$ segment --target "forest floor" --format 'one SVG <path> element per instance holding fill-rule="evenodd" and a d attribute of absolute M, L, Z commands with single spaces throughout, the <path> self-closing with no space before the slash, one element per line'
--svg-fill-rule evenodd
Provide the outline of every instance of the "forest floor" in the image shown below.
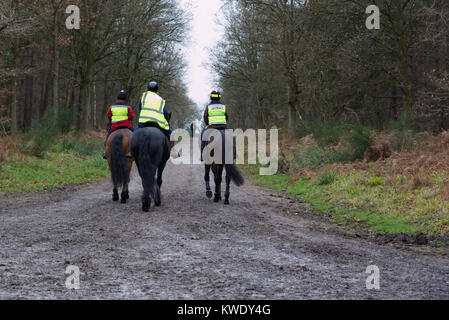
<path fill-rule="evenodd" d="M 141 180 L 134 169 L 132 176 L 129 204 L 114 203 L 111 198 L 112 188 L 108 180 L 44 192 L 9 194 L 0 197 L 0 241 L 2 248 L 0 255 L 0 299 L 40 298 L 67 299 L 313 299 L 449 299 L 449 261 L 448 256 L 417 252 L 404 245 L 394 243 L 384 244 L 340 230 L 332 223 L 313 213 L 309 205 L 283 194 L 256 186 L 250 181 L 240 188 L 232 186 L 230 206 L 214 203 L 205 196 L 202 167 L 198 165 L 177 165 L 169 164 L 164 174 L 163 205 L 144 214 L 141 210 Z M 70 264 L 80 268 L 80 290 L 66 290 L 66 269 Z M 380 271 L 380 290 L 368 290 L 365 283 L 369 274 L 365 273 L 369 265 L 377 265 Z"/>

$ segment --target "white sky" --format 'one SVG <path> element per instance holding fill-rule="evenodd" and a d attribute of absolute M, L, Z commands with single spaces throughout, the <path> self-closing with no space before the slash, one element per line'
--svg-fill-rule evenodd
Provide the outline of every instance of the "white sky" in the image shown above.
<path fill-rule="evenodd" d="M 214 88 L 213 81 L 213 76 L 205 64 L 209 62 L 209 50 L 222 38 L 224 33 L 223 28 L 218 22 L 223 19 L 220 9 L 223 4 L 221 0 L 179 0 L 182 6 L 192 13 L 191 30 L 191 39 L 184 51 L 188 66 L 186 77 L 189 97 L 201 108 L 209 99 L 210 91 Z"/>

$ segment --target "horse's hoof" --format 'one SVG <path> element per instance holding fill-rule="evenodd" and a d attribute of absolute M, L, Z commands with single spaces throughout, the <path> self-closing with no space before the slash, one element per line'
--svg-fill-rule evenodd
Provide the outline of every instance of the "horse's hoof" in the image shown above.
<path fill-rule="evenodd" d="M 207 198 L 211 199 L 213 196 L 213 195 L 212 191 L 207 191 L 206 194 Z"/>
<path fill-rule="evenodd" d="M 122 198 L 121 201 L 122 204 L 126 204 L 127 203 L 127 199 L 126 198 Z"/>
<path fill-rule="evenodd" d="M 142 211 L 145 212 L 149 212 L 151 206 L 151 202 L 149 201 L 144 201 L 142 204 Z"/>
<path fill-rule="evenodd" d="M 217 195 L 214 199 L 214 202 L 218 202 L 222 200 L 222 198 L 221 197 L 217 197 Z"/>
<path fill-rule="evenodd" d="M 112 198 L 113 201 L 116 202 L 119 200 L 119 196 L 117 195 L 116 197 L 115 194 Z"/>
<path fill-rule="evenodd" d="M 229 205 L 230 204 L 229 200 L 225 200 L 224 203 L 225 205 Z"/>

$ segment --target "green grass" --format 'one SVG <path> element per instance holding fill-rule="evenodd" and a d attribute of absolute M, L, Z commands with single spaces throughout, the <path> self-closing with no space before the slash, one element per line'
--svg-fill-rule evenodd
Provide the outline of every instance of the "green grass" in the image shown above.
<path fill-rule="evenodd" d="M 53 146 L 52 151 L 46 153 L 44 158 L 28 156 L 21 160 L 11 161 L 0 168 L 0 193 L 8 193 L 34 191 L 41 191 L 73 184 L 78 184 L 105 178 L 109 175 L 109 170 L 106 161 L 101 158 L 101 153 L 103 149 L 101 142 L 95 141 L 65 141 L 63 140 Z"/>
<path fill-rule="evenodd" d="M 414 190 L 403 188 L 407 181 L 392 180 L 387 182 L 384 178 L 376 176 L 369 172 L 354 171 L 349 173 L 343 173 L 327 172 L 311 179 L 302 178 L 288 185 L 289 176 L 281 174 L 270 176 L 258 176 L 256 166 L 243 166 L 244 172 L 257 184 L 263 185 L 277 190 L 286 192 L 301 200 L 311 203 L 315 210 L 328 214 L 338 223 L 342 224 L 369 232 L 395 234 L 400 233 L 411 234 L 419 231 L 426 234 L 439 235 L 446 235 L 449 230 L 449 203 L 436 198 L 438 183 L 446 183 L 447 179 L 442 179 L 440 175 L 435 175 L 435 185 L 431 187 L 421 187 Z"/>

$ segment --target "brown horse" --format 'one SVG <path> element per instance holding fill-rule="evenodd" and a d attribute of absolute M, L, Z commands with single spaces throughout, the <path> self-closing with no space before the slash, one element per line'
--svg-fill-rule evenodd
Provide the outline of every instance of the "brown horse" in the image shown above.
<path fill-rule="evenodd" d="M 113 132 L 108 139 L 106 145 L 106 153 L 111 174 L 112 180 L 114 186 L 113 191 L 113 201 L 119 201 L 118 187 L 122 187 L 121 199 L 121 203 L 126 203 L 129 198 L 129 193 L 128 188 L 133 161 L 132 157 L 130 155 L 130 143 L 132 135 L 132 131 L 128 129 L 119 129 Z"/>

